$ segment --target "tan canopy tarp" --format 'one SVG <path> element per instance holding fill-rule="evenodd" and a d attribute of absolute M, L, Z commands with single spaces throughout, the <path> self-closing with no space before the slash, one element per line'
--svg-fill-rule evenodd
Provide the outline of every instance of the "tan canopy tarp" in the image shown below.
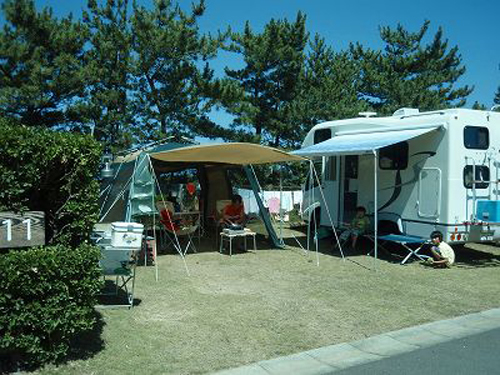
<path fill-rule="evenodd" d="M 292 155 L 278 149 L 251 143 L 224 143 L 222 144 L 214 144 L 191 146 L 150 154 L 151 158 L 163 161 L 171 162 L 198 163 L 216 163 L 238 165 L 253 165 L 306 160 L 304 158 L 296 155 Z"/>

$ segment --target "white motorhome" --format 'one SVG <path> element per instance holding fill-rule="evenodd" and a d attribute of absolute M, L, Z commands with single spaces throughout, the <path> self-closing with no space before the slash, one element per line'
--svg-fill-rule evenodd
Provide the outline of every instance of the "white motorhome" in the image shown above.
<path fill-rule="evenodd" d="M 377 201 L 379 229 L 427 238 L 433 230 L 440 230 L 448 242 L 454 243 L 491 241 L 500 238 L 499 170 L 500 166 L 500 112 L 463 109 L 449 109 L 440 111 L 420 112 L 416 109 L 404 108 L 397 111 L 390 117 L 364 117 L 320 123 L 310 130 L 297 154 L 311 157 L 315 166 L 328 209 L 321 198 L 318 184 L 309 177 L 305 184 L 303 198 L 303 217 L 307 220 L 318 217 L 321 225 L 330 226 L 329 212 L 335 225 L 350 221 L 357 206 L 364 206 L 369 214 L 373 216 Z"/>

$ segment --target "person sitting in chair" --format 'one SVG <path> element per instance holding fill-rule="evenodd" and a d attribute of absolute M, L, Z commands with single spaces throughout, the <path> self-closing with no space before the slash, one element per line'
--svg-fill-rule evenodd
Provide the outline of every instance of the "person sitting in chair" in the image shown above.
<path fill-rule="evenodd" d="M 246 214 L 245 216 L 243 201 L 241 196 L 237 194 L 232 196 L 231 203 L 223 208 L 222 213 L 221 223 L 230 228 L 233 227 L 243 227 L 245 223 L 246 219 Z"/>
<path fill-rule="evenodd" d="M 351 222 L 348 229 L 343 232 L 340 237 L 340 241 L 345 241 L 351 238 L 351 243 L 352 249 L 355 249 L 357 241 L 360 236 L 365 234 L 368 230 L 370 225 L 370 221 L 366 214 L 366 210 L 364 206 L 360 206 L 356 208 L 356 215 Z"/>
<path fill-rule="evenodd" d="M 448 268 L 455 263 L 455 254 L 453 248 L 445 242 L 443 242 L 443 234 L 439 231 L 433 231 L 430 236 L 432 243 L 431 251 L 433 258 L 429 258 L 429 264 L 433 265 L 436 268 Z"/>

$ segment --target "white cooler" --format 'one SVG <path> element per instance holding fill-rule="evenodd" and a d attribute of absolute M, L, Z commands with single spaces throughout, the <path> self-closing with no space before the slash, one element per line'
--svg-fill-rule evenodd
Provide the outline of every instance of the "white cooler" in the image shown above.
<path fill-rule="evenodd" d="M 116 247 L 136 249 L 140 249 L 142 242 L 142 236 L 144 228 L 143 224 L 136 223 L 130 222 L 113 222 L 111 225 L 111 246 Z"/>

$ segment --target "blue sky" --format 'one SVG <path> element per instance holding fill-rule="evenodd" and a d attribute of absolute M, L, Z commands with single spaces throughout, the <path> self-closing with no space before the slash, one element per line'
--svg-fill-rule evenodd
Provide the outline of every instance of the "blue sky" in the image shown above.
<path fill-rule="evenodd" d="M 257 32 L 272 18 L 283 18 L 294 19 L 299 9 L 307 15 L 307 27 L 312 36 L 316 32 L 321 35 L 337 50 L 344 49 L 352 42 L 358 41 L 364 45 L 374 48 L 382 48 L 378 30 L 379 25 L 395 26 L 399 22 L 406 28 L 415 32 L 426 19 L 431 20 L 430 39 L 439 26 L 443 26 L 445 38 L 449 39 L 450 46 L 458 46 L 467 70 L 459 84 L 474 85 L 475 89 L 468 99 L 466 107 L 470 107 L 476 100 L 488 106 L 492 105 L 493 96 L 500 84 L 500 30 L 498 18 L 500 14 L 500 1 L 496 0 L 422 0 L 418 1 L 390 0 L 373 1 L 363 0 L 340 1 L 336 0 L 206 0 L 207 11 L 200 21 L 201 30 L 213 32 L 230 26 L 235 31 L 241 30 L 247 20 Z M 81 9 L 86 5 L 86 0 L 36 0 L 37 7 L 52 6 L 56 15 L 65 15 L 71 12 L 78 18 L 81 14 Z M 220 58 L 213 63 L 215 70 L 221 72 L 224 66 L 237 64 L 238 60 L 222 53 Z M 189 7 L 192 1 L 178 0 L 182 7 Z M 150 0 L 137 0 L 145 5 L 150 4 Z"/>

